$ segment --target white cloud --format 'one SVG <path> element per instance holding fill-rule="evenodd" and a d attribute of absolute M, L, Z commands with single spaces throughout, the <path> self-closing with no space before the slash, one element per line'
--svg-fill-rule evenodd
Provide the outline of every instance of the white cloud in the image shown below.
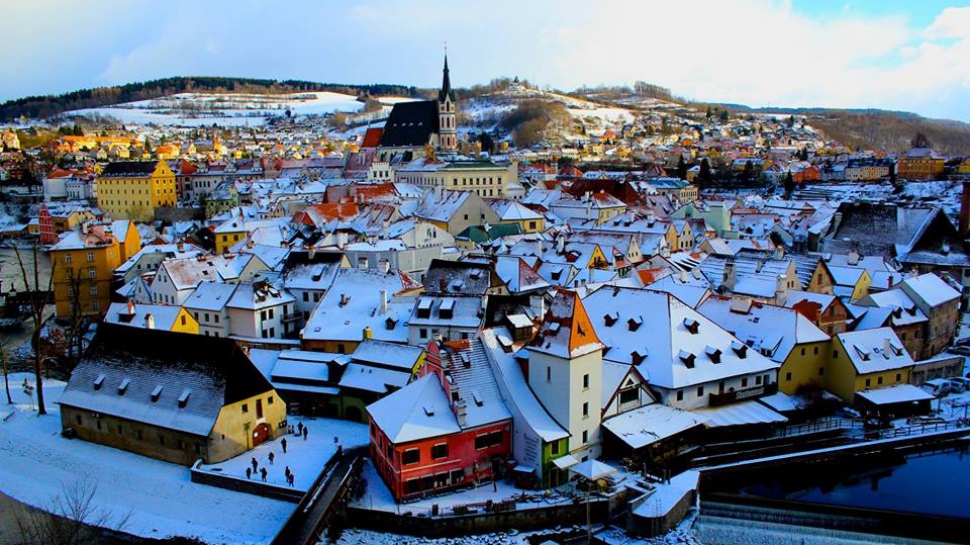
<path fill-rule="evenodd" d="M 471 4 L 440 0 L 325 2 L 293 0 L 273 6 L 249 0 L 191 3 L 179 0 L 164 4 L 119 0 L 116 6 L 91 11 L 85 4 L 38 0 L 38 4 L 18 4 L 17 16 L 30 24 L 17 26 L 0 63 L 0 74 L 19 74 L 16 81 L 0 81 L 0 96 L 59 90 L 176 75 L 230 75 L 356 83 L 383 82 L 426 86 L 438 84 L 442 42 L 449 41 L 454 83 L 467 86 L 496 77 L 517 75 L 566 90 L 583 84 L 653 82 L 669 87 L 676 93 L 701 100 L 770 105 L 891 108 L 916 111 L 925 115 L 970 120 L 970 8 L 945 8 L 930 25 L 916 28 L 904 14 L 868 17 L 849 2 L 842 11 L 822 17 L 794 7 L 788 0 L 684 0 L 663 2 L 635 0 L 501 0 Z M 47 32 L 41 43 L 28 38 L 41 30 L 48 20 L 81 22 L 91 32 Z"/>

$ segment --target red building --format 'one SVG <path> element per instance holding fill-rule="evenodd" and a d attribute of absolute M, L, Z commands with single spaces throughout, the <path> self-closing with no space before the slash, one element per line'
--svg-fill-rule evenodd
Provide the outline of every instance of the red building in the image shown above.
<path fill-rule="evenodd" d="M 433 342 L 428 347 L 426 363 L 419 372 L 420 378 L 369 406 L 370 424 L 370 454 L 377 470 L 394 496 L 399 501 L 449 489 L 488 483 L 499 476 L 511 452 L 512 416 L 503 401 L 479 339 L 443 343 Z"/>
<path fill-rule="evenodd" d="M 42 206 L 39 215 L 39 230 L 40 242 L 45 245 L 55 244 L 58 240 L 58 237 L 54 227 L 53 219 L 45 203 Z"/>

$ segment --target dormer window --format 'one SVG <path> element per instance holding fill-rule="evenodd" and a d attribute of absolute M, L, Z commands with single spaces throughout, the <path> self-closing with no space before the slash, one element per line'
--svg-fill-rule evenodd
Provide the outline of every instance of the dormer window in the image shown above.
<path fill-rule="evenodd" d="M 439 318 L 444 319 L 452 319 L 454 315 L 454 311 L 455 299 L 443 299 L 439 307 Z"/>
<path fill-rule="evenodd" d="M 130 384 L 131 380 L 125 377 L 119 385 L 117 391 L 119 396 L 123 396 L 126 392 Z"/>
<path fill-rule="evenodd" d="M 618 312 L 613 311 L 615 312 L 604 315 L 604 320 L 606 327 L 612 327 L 618 320 Z"/>
<path fill-rule="evenodd" d="M 748 345 L 735 341 L 731 342 L 731 349 L 735 352 L 739 359 L 746 359 L 747 349 L 748 351 Z"/>
<path fill-rule="evenodd" d="M 647 349 L 642 349 L 634 350 L 631 354 L 631 361 L 633 365 L 638 365 L 644 361 L 647 356 Z"/>
<path fill-rule="evenodd" d="M 684 318 L 683 324 L 688 331 L 692 334 L 697 334 L 699 330 L 699 323 L 697 320 L 690 318 Z"/>
<path fill-rule="evenodd" d="M 158 401 L 161 393 L 163 389 L 163 385 L 157 385 L 153 390 L 150 395 L 150 398 L 153 403 Z"/>
<path fill-rule="evenodd" d="M 99 374 L 96 378 L 93 383 L 94 390 L 100 390 L 106 377 L 105 376 L 104 374 Z"/>
<path fill-rule="evenodd" d="M 678 355 L 678 356 L 688 369 L 693 369 L 695 366 L 695 362 L 696 356 L 693 354 L 684 350 L 681 350 Z"/>
<path fill-rule="evenodd" d="M 430 318 L 431 312 L 431 308 L 433 303 L 433 299 L 428 298 L 424 298 L 419 300 L 417 311 L 417 318 Z"/>
<path fill-rule="evenodd" d="M 178 408 L 185 408 L 188 400 L 191 394 L 191 389 L 185 388 L 181 394 L 178 399 Z"/>
<path fill-rule="evenodd" d="M 714 347 L 708 345 L 705 349 L 705 353 L 710 359 L 714 364 L 720 364 L 721 360 L 722 351 Z"/>
<path fill-rule="evenodd" d="M 628 321 L 628 327 L 629 331 L 637 331 L 642 324 L 643 324 L 643 320 L 642 315 L 634 318 L 630 318 Z"/>

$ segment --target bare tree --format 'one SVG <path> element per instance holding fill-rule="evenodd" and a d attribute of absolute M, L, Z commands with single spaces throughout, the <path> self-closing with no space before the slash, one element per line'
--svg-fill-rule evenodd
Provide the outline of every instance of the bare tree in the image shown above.
<path fill-rule="evenodd" d="M 42 360 L 40 352 L 40 342 L 41 330 L 44 320 L 44 314 L 48 301 L 48 294 L 52 291 L 53 281 L 56 270 L 56 262 L 52 264 L 47 290 L 41 292 L 38 256 L 39 243 L 36 241 L 31 244 L 31 251 L 33 262 L 33 283 L 30 282 L 30 278 L 19 247 L 15 250 L 30 309 L 30 313 L 34 328 L 32 336 L 34 359 L 34 368 L 38 407 L 38 415 L 47 415 L 44 399 L 42 376 Z"/>
<path fill-rule="evenodd" d="M 77 480 L 72 483 L 62 485 L 61 493 L 53 497 L 49 511 L 25 508 L 17 516 L 18 529 L 25 544 L 82 545 L 98 541 L 104 528 L 121 532 L 129 521 L 133 513 L 129 512 L 123 515 L 116 515 L 109 509 L 99 507 L 95 500 L 97 485 L 93 480 Z"/>
<path fill-rule="evenodd" d="M 7 401 L 8 404 L 13 404 L 13 402 L 10 390 L 9 383 L 8 371 L 5 352 L 5 344 L 1 338 L 0 340 L 0 365 L 2 365 L 2 370 L 4 377 L 4 384 Z"/>
<path fill-rule="evenodd" d="M 71 313 L 68 334 L 66 355 L 72 368 L 77 364 L 82 354 L 82 343 L 85 319 L 81 299 L 81 290 L 83 286 L 89 286 L 94 283 L 83 278 L 79 270 L 69 269 L 65 270 L 68 287 L 68 293 Z"/>

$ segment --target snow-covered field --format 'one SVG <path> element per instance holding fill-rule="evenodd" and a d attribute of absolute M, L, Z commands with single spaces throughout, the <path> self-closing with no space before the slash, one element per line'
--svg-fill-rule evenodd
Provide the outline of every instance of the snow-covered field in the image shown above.
<path fill-rule="evenodd" d="M 274 537 L 294 508 L 294 504 L 231 491 L 190 482 L 188 468 L 154 460 L 128 452 L 60 436 L 60 416 L 55 402 L 63 391 L 64 383 L 55 381 L 44 382 L 49 415 L 40 418 L 33 412 L 20 386 L 26 374 L 14 374 L 9 377 L 16 404 L 14 414 L 0 424 L 0 491 L 24 503 L 49 510 L 65 486 L 73 486 L 80 482 L 97 483 L 94 501 L 100 509 L 109 511 L 118 517 L 132 514 L 123 531 L 145 537 L 195 536 L 209 544 L 266 544 Z"/>
<path fill-rule="evenodd" d="M 365 106 L 355 96 L 330 92 L 302 92 L 286 94 L 228 94 L 206 93 L 181 93 L 155 99 L 125 103 L 105 107 L 76 110 L 67 112 L 62 115 L 101 116 L 114 118 L 123 123 L 140 125 L 155 124 L 191 127 L 216 123 L 221 126 L 250 126 L 264 124 L 268 116 L 281 116 L 289 109 L 293 115 L 320 115 L 337 112 L 358 112 Z M 389 104 L 411 100 L 404 97 L 380 97 L 379 101 Z"/>
<path fill-rule="evenodd" d="M 363 424 L 333 419 L 291 418 L 290 423 L 295 426 L 301 421 L 309 430 L 306 440 L 295 434 L 285 436 L 287 443 L 287 451 L 284 455 L 281 444 L 283 437 L 262 444 L 250 451 L 234 458 L 220 463 L 200 466 L 201 470 L 221 475 L 225 475 L 246 480 L 246 468 L 252 468 L 251 460 L 256 457 L 259 468 L 265 467 L 268 471 L 267 480 L 268 484 L 286 487 L 285 468 L 289 467 L 295 476 L 294 488 L 301 491 L 306 491 L 335 453 L 339 444 L 346 449 L 368 445 L 368 427 Z M 253 474 L 250 480 L 261 481 L 260 475 Z M 274 463 L 270 463 L 268 457 L 271 452 L 275 455 Z"/>

